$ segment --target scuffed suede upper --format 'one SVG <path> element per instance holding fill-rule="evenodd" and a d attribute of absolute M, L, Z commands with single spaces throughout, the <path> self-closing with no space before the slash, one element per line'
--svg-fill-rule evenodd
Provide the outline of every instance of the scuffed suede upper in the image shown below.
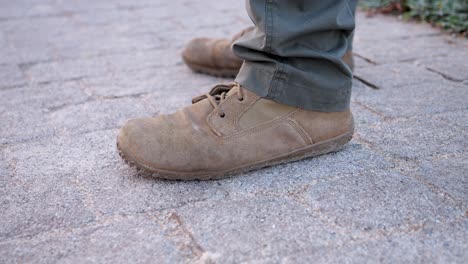
<path fill-rule="evenodd" d="M 197 38 L 188 43 L 183 53 L 183 57 L 187 64 L 194 64 L 211 68 L 222 68 L 239 69 L 244 61 L 238 57 L 232 52 L 231 47 L 232 43 L 230 41 L 222 39 Z"/>
<path fill-rule="evenodd" d="M 120 147 L 127 157 L 149 169 L 178 172 L 217 172 L 239 168 L 261 161 L 267 161 L 287 154 L 317 143 L 348 133 L 352 132 L 353 128 L 352 113 L 348 111 L 331 113 L 308 111 L 293 107 L 283 105 L 264 99 L 245 89 L 235 86 L 218 105 L 219 109 L 225 114 L 223 118 L 208 99 L 203 99 L 170 115 L 163 115 L 151 118 L 141 118 L 128 121 L 122 128 L 118 139 Z M 236 94 L 242 89 L 242 101 Z"/>

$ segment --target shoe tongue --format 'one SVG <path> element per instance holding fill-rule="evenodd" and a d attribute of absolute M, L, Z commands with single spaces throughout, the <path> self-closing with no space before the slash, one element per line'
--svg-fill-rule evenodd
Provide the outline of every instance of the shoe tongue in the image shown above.
<path fill-rule="evenodd" d="M 236 93 L 238 91 L 236 90 L 240 88 L 237 87 L 232 87 L 234 88 L 230 89 L 226 95 L 226 96 L 230 96 Z"/>

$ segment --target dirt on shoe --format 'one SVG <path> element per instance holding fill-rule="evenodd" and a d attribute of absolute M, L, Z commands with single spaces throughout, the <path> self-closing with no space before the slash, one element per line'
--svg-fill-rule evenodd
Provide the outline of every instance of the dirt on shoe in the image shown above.
<path fill-rule="evenodd" d="M 235 35 L 231 40 L 225 39 L 199 38 L 194 39 L 187 44 L 182 56 L 185 63 L 195 72 L 203 73 L 220 77 L 233 78 L 237 75 L 241 66 L 242 66 L 243 60 L 234 54 L 231 47 L 233 43 L 245 34 L 253 29 L 253 27 L 249 27 Z"/>
<path fill-rule="evenodd" d="M 323 112 L 309 111 L 281 104 L 260 97 L 235 83 L 216 85 L 208 94 L 193 99 L 193 104 L 172 114 L 148 118 L 131 119 L 121 128 L 117 141 L 119 151 L 126 161 L 139 168 L 151 173 L 156 177 L 174 180 L 200 180 L 217 179 L 265 167 L 303 159 L 332 152 L 338 150 L 351 140 L 354 131 L 353 118 L 350 110 L 339 112 Z"/>

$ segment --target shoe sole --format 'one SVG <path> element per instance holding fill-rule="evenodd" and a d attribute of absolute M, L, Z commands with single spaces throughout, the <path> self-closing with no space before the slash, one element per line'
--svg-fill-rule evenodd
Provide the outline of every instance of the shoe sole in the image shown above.
<path fill-rule="evenodd" d="M 206 74 L 217 77 L 226 78 L 235 78 L 237 75 L 240 69 L 239 68 L 233 69 L 235 68 L 215 68 L 201 65 L 194 63 L 190 61 L 184 56 L 182 56 L 183 59 L 186 65 L 193 71 L 199 73 Z"/>
<path fill-rule="evenodd" d="M 134 167 L 139 171 L 154 177 L 169 180 L 211 180 L 227 178 L 231 176 L 263 168 L 297 161 L 330 153 L 337 151 L 344 147 L 352 138 L 354 132 L 350 132 L 331 139 L 317 143 L 276 158 L 257 162 L 240 167 L 222 171 L 192 172 L 182 172 L 163 170 L 151 167 L 144 164 L 141 164 L 128 157 L 121 148 L 119 143 L 120 137 L 118 137 L 117 146 L 119 154 L 130 166 Z"/>

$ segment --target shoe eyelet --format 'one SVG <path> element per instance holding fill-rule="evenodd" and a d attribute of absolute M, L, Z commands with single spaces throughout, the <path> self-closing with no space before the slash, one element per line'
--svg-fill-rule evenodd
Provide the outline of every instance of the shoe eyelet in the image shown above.
<path fill-rule="evenodd" d="M 222 119 L 223 118 L 226 116 L 225 113 L 223 113 L 219 115 Z"/>
<path fill-rule="evenodd" d="M 243 98 L 239 98 L 238 101 L 241 102 L 245 99 L 242 97 Z"/>

